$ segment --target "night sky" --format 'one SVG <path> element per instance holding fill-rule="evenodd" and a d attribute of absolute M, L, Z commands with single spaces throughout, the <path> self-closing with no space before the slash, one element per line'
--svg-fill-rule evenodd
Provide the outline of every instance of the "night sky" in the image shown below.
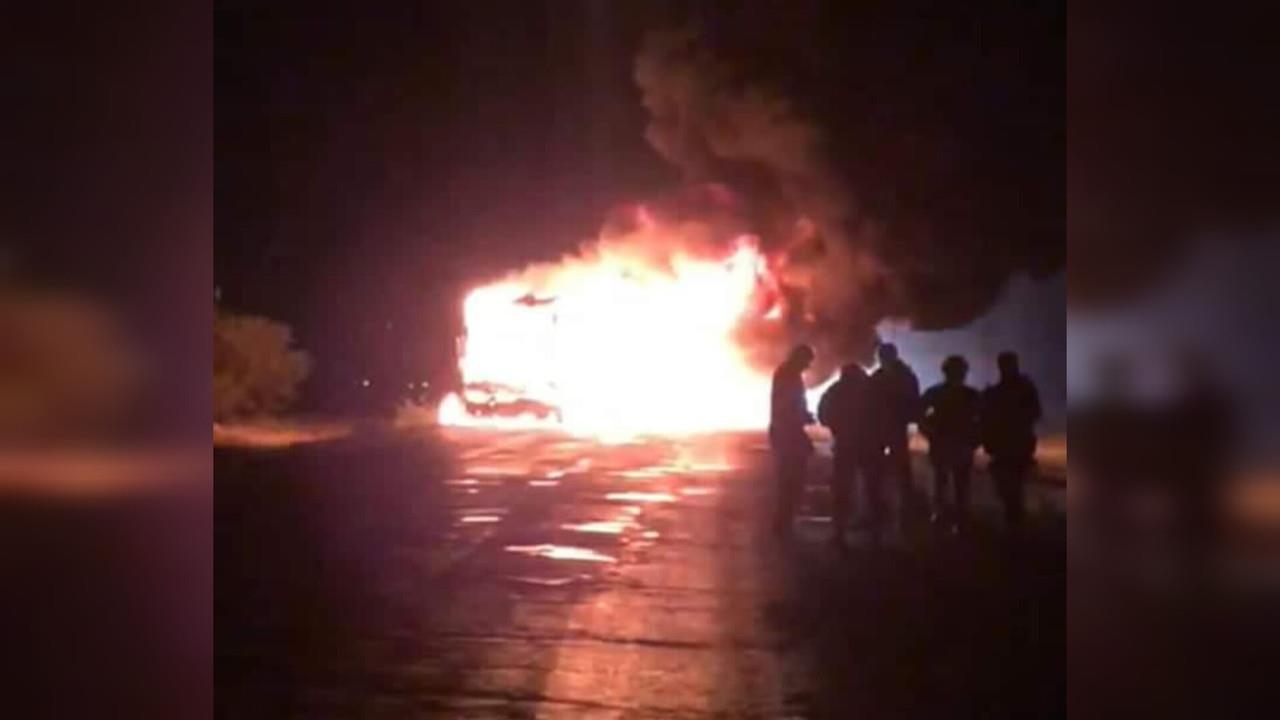
<path fill-rule="evenodd" d="M 320 406 L 347 404 L 360 377 L 369 376 L 395 387 L 416 376 L 438 381 L 450 369 L 462 289 L 496 274 L 563 253 L 595 234 L 608 208 L 678 187 L 681 178 L 644 141 L 645 115 L 632 79 L 632 60 L 646 31 L 693 19 L 769 81 L 797 90 L 799 101 L 836 131 L 833 151 L 870 209 L 903 224 L 923 221 L 981 240 L 985 253 L 1041 275 L 1052 275 L 1064 262 L 1064 20 L 1056 3 L 995 12 L 979 3 L 962 9 L 895 3 L 879 8 L 843 3 L 759 3 L 567 2 L 427 3 L 398 11 L 379 7 L 330 12 L 311 4 L 274 3 L 268 8 L 218 2 L 215 17 L 215 277 L 225 308 L 288 321 L 318 361 L 307 402 Z M 973 263 L 974 286 L 996 286 L 999 272 Z M 936 244 L 929 250 L 943 254 L 968 246 Z"/>

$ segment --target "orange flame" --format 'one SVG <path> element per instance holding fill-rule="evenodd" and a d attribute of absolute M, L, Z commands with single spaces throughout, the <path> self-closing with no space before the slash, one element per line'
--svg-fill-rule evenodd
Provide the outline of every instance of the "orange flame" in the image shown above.
<path fill-rule="evenodd" d="M 768 417 L 768 373 L 750 365 L 734 334 L 744 321 L 775 322 L 781 319 L 766 259 L 753 235 L 742 235 L 717 253 L 713 243 L 690 243 L 649 223 L 620 241 L 607 240 L 555 264 L 540 265 L 471 292 L 464 301 L 465 340 L 460 351 L 460 370 L 468 391 L 446 397 L 438 409 L 441 424 L 520 428 L 551 427 L 602 438 L 764 427 Z"/>

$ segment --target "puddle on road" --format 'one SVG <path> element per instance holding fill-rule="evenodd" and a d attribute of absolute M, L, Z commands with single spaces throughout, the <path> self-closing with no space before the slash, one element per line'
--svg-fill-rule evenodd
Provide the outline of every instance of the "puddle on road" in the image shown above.
<path fill-rule="evenodd" d="M 502 483 L 494 480 L 483 480 L 468 477 L 445 480 L 444 484 L 452 487 L 459 491 L 465 491 L 462 489 L 481 488 L 495 488 L 500 487 Z"/>
<path fill-rule="evenodd" d="M 644 479 L 664 477 L 668 475 L 668 471 L 658 468 L 641 468 L 639 469 L 611 471 L 610 475 L 630 479 Z"/>
<path fill-rule="evenodd" d="M 446 482 L 453 505 L 452 529 L 458 538 L 450 541 L 480 551 L 475 555 L 477 563 L 496 563 L 507 581 L 532 588 L 561 588 L 583 582 L 592 583 L 625 564 L 650 562 L 647 554 L 653 546 L 683 541 L 678 523 L 655 530 L 650 515 L 665 516 L 684 506 L 699 508 L 717 502 L 737 473 L 752 462 L 737 439 L 698 438 L 694 439 L 651 438 L 615 445 L 589 440 L 574 440 L 542 435 L 503 436 L 471 435 L 483 447 L 471 448 Z"/>
<path fill-rule="evenodd" d="M 477 495 L 483 490 L 487 491 L 496 489 L 500 487 L 501 483 L 493 480 L 482 480 L 470 477 L 464 477 L 445 480 L 444 485 L 448 486 L 451 492 L 462 495 Z"/>
<path fill-rule="evenodd" d="M 478 506 L 474 507 L 462 507 L 455 510 L 456 514 L 455 525 L 470 525 L 479 526 L 496 524 L 504 520 L 509 510 L 503 507 L 489 507 Z"/>
<path fill-rule="evenodd" d="M 686 472 L 695 473 L 720 473 L 731 472 L 740 468 L 736 466 L 725 463 L 690 463 L 679 466 Z"/>
<path fill-rule="evenodd" d="M 577 576 L 563 577 L 547 577 L 525 576 L 508 576 L 507 580 L 522 584 L 544 587 L 562 587 L 581 579 Z"/>
<path fill-rule="evenodd" d="M 498 523 L 503 519 L 501 515 L 487 515 L 477 514 L 475 515 L 465 515 L 458 519 L 462 524 L 485 524 Z"/>
<path fill-rule="evenodd" d="M 587 548 L 550 544 L 541 544 L 539 545 L 519 546 L 513 545 L 504 547 L 506 551 L 514 553 L 557 560 L 577 561 L 601 563 L 617 563 L 617 558 Z"/>
<path fill-rule="evenodd" d="M 673 494 L 662 492 L 652 492 L 629 491 L 625 492 L 612 492 L 605 495 L 606 500 L 621 502 L 658 503 L 666 503 L 675 502 L 677 498 Z"/>
<path fill-rule="evenodd" d="M 663 478 L 684 475 L 717 475 L 733 471 L 735 467 L 730 465 L 718 463 L 690 463 L 678 462 L 674 464 L 659 464 L 627 469 L 612 470 L 609 475 L 629 479 L 642 479 Z"/>
<path fill-rule="evenodd" d="M 528 474 L 521 469 L 481 466 L 467 467 L 467 474 L 485 477 L 501 478 L 504 477 L 517 477 Z"/>
<path fill-rule="evenodd" d="M 706 496 L 714 494 L 718 492 L 718 490 L 710 487 L 692 486 L 680 488 L 679 493 L 685 496 Z"/>
<path fill-rule="evenodd" d="M 796 524 L 828 524 L 832 522 L 832 517 L 828 515 L 823 515 L 803 514 L 797 516 L 795 520 Z"/>
<path fill-rule="evenodd" d="M 561 529 L 585 533 L 616 535 L 620 535 L 629 529 L 639 527 L 636 523 L 629 520 L 614 520 L 612 521 L 592 521 L 580 523 L 568 523 L 560 525 Z"/>

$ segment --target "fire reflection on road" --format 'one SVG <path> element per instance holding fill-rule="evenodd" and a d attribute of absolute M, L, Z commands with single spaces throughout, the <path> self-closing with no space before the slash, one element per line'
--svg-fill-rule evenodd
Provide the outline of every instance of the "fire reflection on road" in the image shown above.
<path fill-rule="evenodd" d="M 569 523 L 561 525 L 562 529 L 578 532 L 614 535 L 620 535 L 628 529 L 638 527 L 636 523 L 628 521 L 594 521 L 579 523 Z"/>
<path fill-rule="evenodd" d="M 555 560 L 562 560 L 613 563 L 617 562 L 617 558 L 586 548 L 549 544 L 542 544 L 531 546 L 506 546 L 505 551 Z"/>
<path fill-rule="evenodd" d="M 442 428 L 426 433 L 355 439 L 281 452 L 219 454 L 218 565 L 222 661 L 232 668 L 291 667 L 275 689 L 319 715 L 371 715 L 386 695 L 367 692 L 371 678 L 398 697 L 430 705 L 436 717 L 519 716 L 581 716 L 583 711 L 650 717 L 787 717 L 787 699 L 805 691 L 810 674 L 779 647 L 778 599 L 812 596 L 814 587 L 789 575 L 797 556 L 766 535 L 772 465 L 759 433 L 640 439 L 612 446 L 555 433 Z M 797 529 L 799 537 L 825 538 L 826 483 L 816 473 Z M 829 555 L 813 552 L 820 566 Z"/>
<path fill-rule="evenodd" d="M 606 444 L 552 432 L 442 428 L 439 435 L 454 447 L 452 476 L 480 480 L 460 486 L 476 494 L 447 492 L 454 517 L 478 517 L 451 538 L 464 560 L 456 574 L 467 579 L 465 597 L 440 623 L 456 633 L 497 593 L 506 609 L 501 617 L 486 616 L 472 632 L 503 640 L 474 643 L 466 664 L 477 669 L 452 694 L 511 692 L 508 667 L 514 655 L 539 668 L 535 687 L 527 688 L 540 705 L 574 707 L 576 703 L 677 712 L 708 712 L 730 705 L 769 715 L 778 708 L 781 678 L 773 653 L 756 649 L 767 644 L 761 624 L 768 580 L 750 569 L 760 561 L 749 536 L 754 531 L 744 504 L 770 486 L 758 474 L 765 467 L 758 434 L 717 434 L 671 438 L 634 438 L 625 443 Z M 745 661 L 753 668 L 745 674 L 728 671 Z"/>
<path fill-rule="evenodd" d="M 450 494 L 457 525 L 471 527 L 466 533 L 450 535 L 453 541 L 483 550 L 490 545 L 504 548 L 503 559 L 494 559 L 507 577 L 555 588 L 569 582 L 600 581 L 613 569 L 604 566 L 630 563 L 665 536 L 663 530 L 672 526 L 674 514 L 717 501 L 718 485 L 746 463 L 751 453 L 744 445 L 757 442 L 753 437 L 724 434 L 669 438 L 634 438 L 625 443 L 606 444 L 554 432 L 536 431 L 519 432 L 452 428 L 443 430 L 445 439 L 456 447 L 455 477 L 444 482 L 459 491 Z M 567 576 L 560 562 L 579 567 Z"/>

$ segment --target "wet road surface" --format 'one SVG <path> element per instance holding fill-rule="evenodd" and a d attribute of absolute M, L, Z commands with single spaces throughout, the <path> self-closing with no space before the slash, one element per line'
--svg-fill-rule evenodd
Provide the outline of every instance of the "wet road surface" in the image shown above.
<path fill-rule="evenodd" d="M 1017 554 L 994 538 L 940 539 L 910 530 L 881 551 L 859 546 L 845 558 L 828 549 L 825 482 L 814 483 L 792 542 L 782 543 L 763 532 L 772 482 L 764 437 L 755 433 L 606 444 L 550 434 L 451 430 L 360 434 L 338 441 L 275 451 L 219 451 L 215 456 L 217 711 L 221 717 L 634 717 L 638 718 L 888 716 L 916 711 L 1011 712 L 1055 702 L 1062 645 L 1058 525 L 1049 521 Z"/>

